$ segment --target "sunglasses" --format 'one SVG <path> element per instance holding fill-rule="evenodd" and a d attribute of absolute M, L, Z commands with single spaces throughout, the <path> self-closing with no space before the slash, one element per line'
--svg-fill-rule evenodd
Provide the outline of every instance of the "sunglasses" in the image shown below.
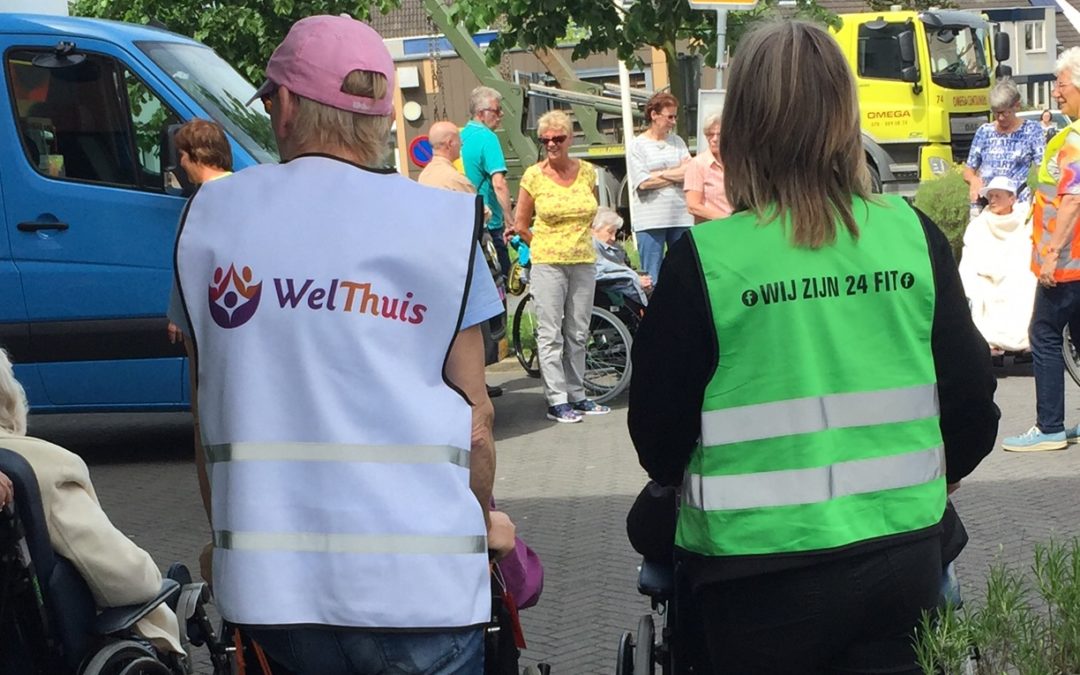
<path fill-rule="evenodd" d="M 273 100 L 276 95 L 278 88 L 277 84 L 274 87 L 260 98 L 266 113 L 270 115 L 273 105 Z"/>
<path fill-rule="evenodd" d="M 543 137 L 539 137 L 538 139 L 541 144 L 546 146 L 553 143 L 556 144 L 562 144 L 569 137 L 566 135 L 555 135 L 557 136 Z"/>

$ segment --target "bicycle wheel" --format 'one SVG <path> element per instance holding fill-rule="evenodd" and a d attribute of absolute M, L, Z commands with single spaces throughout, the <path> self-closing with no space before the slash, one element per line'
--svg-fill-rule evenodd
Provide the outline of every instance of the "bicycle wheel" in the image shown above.
<path fill-rule="evenodd" d="M 522 299 L 515 310 L 512 329 L 513 348 L 518 361 L 529 376 L 536 378 L 540 378 L 539 357 L 537 346 L 537 320 L 531 293 Z"/>
<path fill-rule="evenodd" d="M 625 324 L 617 317 L 609 311 L 599 307 L 593 307 L 586 347 L 586 361 L 584 379 L 585 390 L 593 400 L 602 403 L 618 396 L 629 384 L 631 369 L 630 355 L 632 343 L 632 338 Z"/>
<path fill-rule="evenodd" d="M 1068 326 L 1066 326 L 1063 332 L 1063 343 L 1062 348 L 1064 361 L 1067 372 L 1078 385 L 1080 385 L 1080 352 L 1074 343 Z"/>

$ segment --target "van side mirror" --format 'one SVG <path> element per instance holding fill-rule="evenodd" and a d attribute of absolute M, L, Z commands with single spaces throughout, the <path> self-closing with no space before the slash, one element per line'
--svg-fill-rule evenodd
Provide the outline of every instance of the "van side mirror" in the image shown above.
<path fill-rule="evenodd" d="M 999 79 L 1011 77 L 1013 73 L 1013 69 L 1009 66 L 1004 64 L 999 63 L 996 67 L 995 72 L 995 77 Z"/>
<path fill-rule="evenodd" d="M 163 129 L 160 140 L 160 156 L 162 160 L 162 188 L 165 193 L 176 196 L 190 197 L 195 192 L 195 185 L 190 182 L 186 173 L 180 166 L 179 155 L 175 142 L 175 134 L 182 125 L 175 124 Z"/>
<path fill-rule="evenodd" d="M 998 32 L 994 37 L 994 56 L 996 61 L 1000 63 L 1010 58 L 1010 37 L 1008 33 L 1002 32 Z"/>

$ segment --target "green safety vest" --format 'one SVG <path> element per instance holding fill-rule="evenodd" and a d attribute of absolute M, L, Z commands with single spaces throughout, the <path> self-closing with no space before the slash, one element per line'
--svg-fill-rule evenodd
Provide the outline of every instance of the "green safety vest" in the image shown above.
<path fill-rule="evenodd" d="M 775 554 L 825 550 L 933 526 L 942 519 L 946 498 L 944 459 L 931 340 L 935 287 L 924 230 L 915 212 L 898 197 L 881 197 L 876 203 L 854 200 L 854 214 L 861 235 L 855 241 L 839 223 L 836 243 L 816 250 L 793 246 L 786 224 L 778 219 L 764 226 L 748 211 L 697 226 L 689 232 L 699 257 L 718 343 L 718 364 L 704 392 L 701 438 L 689 461 L 675 542 L 684 550 L 712 556 Z"/>

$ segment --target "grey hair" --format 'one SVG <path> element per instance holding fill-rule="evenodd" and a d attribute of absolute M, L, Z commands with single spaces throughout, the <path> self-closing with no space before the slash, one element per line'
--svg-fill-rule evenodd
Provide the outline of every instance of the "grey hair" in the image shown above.
<path fill-rule="evenodd" d="M 1073 47 L 1064 51 L 1059 57 L 1056 63 L 1055 69 L 1055 73 L 1059 74 L 1064 73 L 1069 74 L 1070 82 L 1073 86 L 1080 87 L 1080 47 Z"/>
<path fill-rule="evenodd" d="M 591 226 L 593 230 L 600 230 L 611 227 L 617 229 L 621 229 L 624 222 L 623 218 L 612 208 L 603 206 L 598 208 Z"/>
<path fill-rule="evenodd" d="M 1020 103 L 1021 98 L 1019 90 L 1017 86 L 1013 80 L 1007 78 L 999 81 L 991 90 L 989 96 L 989 103 L 992 110 L 1011 109 Z"/>
<path fill-rule="evenodd" d="M 715 111 L 706 116 L 703 122 L 702 131 L 706 131 L 713 126 L 721 125 L 722 115 L 722 111 Z"/>
<path fill-rule="evenodd" d="M 24 388 L 15 378 L 12 364 L 5 350 L 0 347 L 0 430 L 18 436 L 26 435 L 27 425 L 28 404 Z"/>
<path fill-rule="evenodd" d="M 491 106 L 492 104 L 501 102 L 502 96 L 499 92 L 490 87 L 484 86 L 478 86 L 471 91 L 469 101 L 469 112 L 470 116 L 474 116 L 480 111 Z"/>

